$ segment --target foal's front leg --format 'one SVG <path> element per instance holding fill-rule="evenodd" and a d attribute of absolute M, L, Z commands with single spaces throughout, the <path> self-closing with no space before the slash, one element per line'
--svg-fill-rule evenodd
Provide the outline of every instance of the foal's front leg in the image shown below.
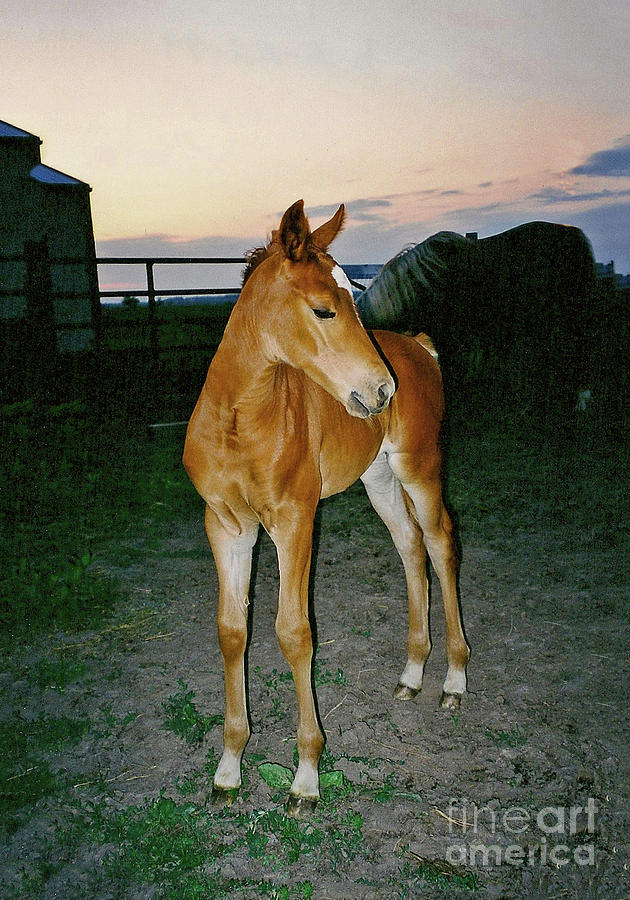
<path fill-rule="evenodd" d="M 318 723 L 312 686 L 311 669 L 313 650 L 311 629 L 308 612 L 308 591 L 312 544 L 312 534 L 314 510 L 296 507 L 269 532 L 277 548 L 280 576 L 280 588 L 276 630 L 281 649 L 291 668 L 295 684 L 298 711 L 297 740 L 299 762 L 287 803 L 287 812 L 296 817 L 313 809 L 319 797 L 318 763 L 324 744 L 324 738 Z"/>
<path fill-rule="evenodd" d="M 252 554 L 258 531 L 258 520 L 244 523 L 240 536 L 229 532 L 208 506 L 205 517 L 206 532 L 212 548 L 219 580 L 218 630 L 219 642 L 224 664 L 225 698 L 224 749 L 214 777 L 213 796 L 214 801 L 230 801 L 241 783 L 241 758 L 250 733 L 247 711 L 244 660 L 247 638 L 247 613 Z"/>

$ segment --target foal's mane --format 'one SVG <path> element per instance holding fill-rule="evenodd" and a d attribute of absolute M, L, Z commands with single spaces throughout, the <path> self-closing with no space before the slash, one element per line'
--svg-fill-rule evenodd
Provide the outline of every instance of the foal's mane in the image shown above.
<path fill-rule="evenodd" d="M 253 273 L 262 262 L 272 255 L 280 251 L 281 247 L 278 238 L 278 233 L 276 229 L 272 233 L 271 238 L 266 246 L 253 249 L 245 254 L 246 264 L 243 270 L 241 287 L 243 287 Z M 310 260 L 317 257 L 321 257 L 330 258 L 328 253 L 324 250 L 320 249 L 311 239 L 312 235 L 309 235 L 306 246 L 306 258 Z"/>
<path fill-rule="evenodd" d="M 273 241 L 266 246 L 253 249 L 245 254 L 246 264 L 243 270 L 242 277 L 242 287 L 244 285 L 255 270 L 270 254 L 270 249 Z"/>

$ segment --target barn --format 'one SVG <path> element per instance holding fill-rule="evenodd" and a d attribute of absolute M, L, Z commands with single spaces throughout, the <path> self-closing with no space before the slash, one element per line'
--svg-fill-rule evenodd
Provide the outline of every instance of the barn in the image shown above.
<path fill-rule="evenodd" d="M 3 385 L 29 378 L 35 370 L 41 372 L 60 357 L 87 353 L 93 348 L 99 317 L 98 283 L 90 199 L 91 188 L 86 183 L 42 163 L 40 150 L 42 142 L 39 137 L 0 120 L 0 327 L 5 349 L 3 356 Z"/>

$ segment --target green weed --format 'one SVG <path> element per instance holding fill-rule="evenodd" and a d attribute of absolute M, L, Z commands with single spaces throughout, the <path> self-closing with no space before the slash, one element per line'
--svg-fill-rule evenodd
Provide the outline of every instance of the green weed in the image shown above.
<path fill-rule="evenodd" d="M 355 626 L 351 626 L 351 633 L 369 638 L 371 635 L 371 628 L 363 629 L 359 629 Z"/>
<path fill-rule="evenodd" d="M 219 758 L 217 754 L 214 749 L 210 747 L 207 752 L 206 757 L 206 761 L 204 767 L 204 771 L 209 775 L 213 776 L 215 772 L 219 762 Z"/>
<path fill-rule="evenodd" d="M 498 746 L 502 746 L 515 747 L 527 743 L 527 736 L 517 725 L 508 731 L 500 730 L 486 729 L 485 734 L 492 742 Z"/>
<path fill-rule="evenodd" d="M 59 751 L 65 746 L 78 744 L 89 726 L 88 720 L 76 720 L 65 717 L 27 720 L 16 714 L 12 719 L 0 724 L 0 820 L 7 831 L 12 834 L 20 822 L 19 814 L 23 808 L 31 808 L 42 798 L 63 790 L 68 782 L 65 774 L 53 772 L 48 761 L 41 759 L 43 753 Z"/>
<path fill-rule="evenodd" d="M 198 783 L 200 776 L 200 772 L 192 772 L 190 775 L 176 778 L 175 785 L 181 796 L 190 796 L 196 794 L 198 790 Z"/>
<path fill-rule="evenodd" d="M 243 818 L 243 824 L 247 826 L 246 840 L 250 857 L 263 858 L 266 864 L 275 866 L 291 865 L 297 861 L 303 853 L 310 853 L 317 849 L 325 840 L 325 831 L 309 824 L 304 825 L 276 810 L 269 810 Z M 274 839 L 271 844 L 272 835 Z"/>
<path fill-rule="evenodd" d="M 266 897 L 310 900 L 314 895 L 313 884 L 307 880 L 284 885 L 276 878 L 227 879 L 221 875 L 222 860 L 242 849 L 252 859 L 275 872 L 281 869 L 290 877 L 289 868 L 305 857 L 323 851 L 330 856 L 333 867 L 356 857 L 362 845 L 362 817 L 350 810 L 336 822 L 334 830 L 319 823 L 301 823 L 277 810 L 255 810 L 246 814 L 226 810 L 211 813 L 193 803 L 181 803 L 162 796 L 142 806 L 132 806 L 113 816 L 106 807 L 96 807 L 87 816 L 82 828 L 87 830 L 93 842 L 114 847 L 105 857 L 105 871 L 112 884 L 148 884 L 158 886 L 160 897 L 166 899 L 221 897 Z"/>
<path fill-rule="evenodd" d="M 130 883 L 136 882 L 162 885 L 165 897 L 190 896 L 193 883 L 199 879 L 190 877 L 209 860 L 216 860 L 230 850 L 215 835 L 212 817 L 202 809 L 191 804 L 178 804 L 171 799 L 161 797 L 143 807 L 130 807 L 113 818 L 102 818 L 95 823 L 94 834 L 100 843 L 113 843 L 118 848 L 106 857 L 106 865 L 110 873 Z"/>
<path fill-rule="evenodd" d="M 260 666 L 256 666 L 253 671 L 256 677 L 260 679 L 264 678 L 263 683 L 267 689 L 267 693 L 271 702 L 271 707 L 270 714 L 272 721 L 280 722 L 288 718 L 288 705 L 286 699 L 286 695 L 281 686 L 293 683 L 293 677 L 291 671 L 283 671 L 273 668 L 271 674 L 266 677 L 264 677 Z"/>
<path fill-rule="evenodd" d="M 476 892 L 481 886 L 478 877 L 475 873 L 460 869 L 443 860 L 435 859 L 423 859 L 413 854 L 416 863 L 404 862 L 396 879 L 390 879 L 391 885 L 407 882 L 399 889 L 398 898 L 402 900 L 413 900 L 417 895 L 417 891 L 423 883 L 434 885 L 450 892 L 454 890 Z"/>
<path fill-rule="evenodd" d="M 180 678 L 179 682 L 181 689 L 169 697 L 162 705 L 168 716 L 164 723 L 164 727 L 171 731 L 191 745 L 200 745 L 207 733 L 218 724 L 223 723 L 223 717 L 219 715 L 205 716 L 200 713 L 193 702 L 195 694 Z"/>
<path fill-rule="evenodd" d="M 0 408 L 0 480 L 8 489 L 0 493 L 0 528 L 3 534 L 3 551 L 0 563 L 0 633 L 7 645 L 43 630 L 58 628 L 74 630 L 101 624 L 123 596 L 115 583 L 102 571 L 96 551 L 99 544 L 123 535 L 141 516 L 153 541 L 161 539 L 158 525 L 168 523 L 194 502 L 194 492 L 180 464 L 181 446 L 153 444 L 138 423 L 128 419 L 102 421 L 86 404 L 78 402 L 49 406 L 29 401 Z"/>
<path fill-rule="evenodd" d="M 293 682 L 293 677 L 291 671 L 280 671 L 275 668 L 274 667 L 270 675 L 264 682 L 267 687 L 277 689 L 279 684 L 284 683 L 289 683 Z M 254 670 L 257 676 L 261 673 L 260 667 L 256 666 Z"/>
<path fill-rule="evenodd" d="M 44 659 L 39 662 L 30 676 L 40 690 L 49 688 L 61 693 L 70 684 L 86 676 L 89 671 L 87 663 L 83 660 L 63 656 L 56 660 Z"/>
<path fill-rule="evenodd" d="M 95 735 L 99 738 L 107 737 L 113 733 L 119 731 L 136 719 L 138 715 L 137 711 L 130 711 L 122 715 L 118 715 L 113 712 L 111 705 L 104 704 L 99 707 L 100 712 L 102 716 L 105 728 L 101 730 L 95 730 Z"/>
<path fill-rule="evenodd" d="M 315 685 L 331 684 L 342 685 L 347 685 L 348 681 L 341 668 L 337 668 L 336 672 L 332 673 L 327 669 L 322 668 L 323 663 L 321 663 L 316 659 L 313 665 L 313 676 Z"/>

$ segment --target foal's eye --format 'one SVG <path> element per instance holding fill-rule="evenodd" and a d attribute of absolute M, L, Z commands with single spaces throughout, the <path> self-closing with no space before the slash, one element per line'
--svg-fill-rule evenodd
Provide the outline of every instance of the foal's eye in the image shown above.
<path fill-rule="evenodd" d="M 330 319 L 334 318 L 336 314 L 335 311 L 324 308 L 314 308 L 313 312 L 315 316 L 321 319 Z"/>

